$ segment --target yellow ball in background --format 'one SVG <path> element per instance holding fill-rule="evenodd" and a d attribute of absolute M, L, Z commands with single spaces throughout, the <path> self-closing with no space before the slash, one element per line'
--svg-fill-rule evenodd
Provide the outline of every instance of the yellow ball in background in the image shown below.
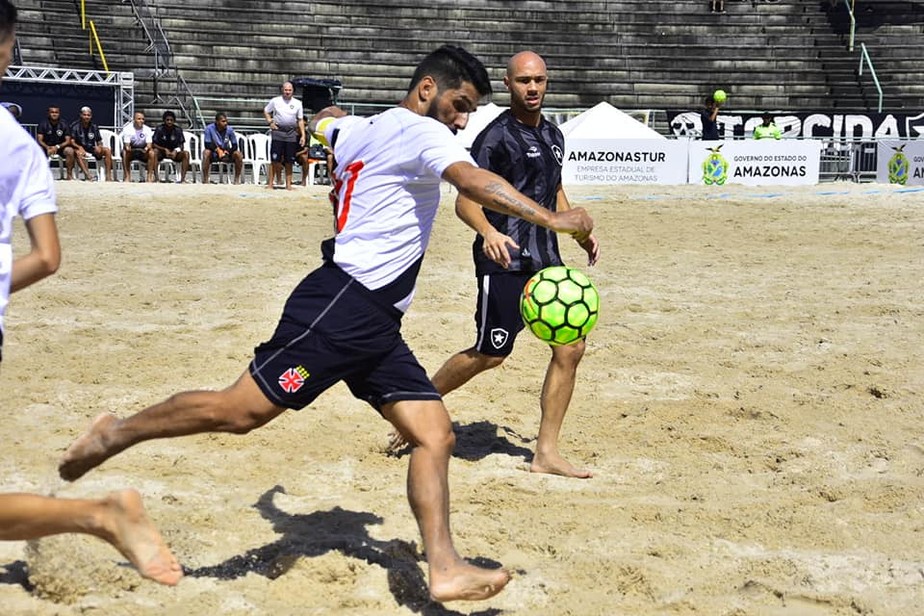
<path fill-rule="evenodd" d="M 717 89 L 713 94 L 713 98 L 716 103 L 724 103 L 727 99 L 727 95 L 725 91 L 721 89 Z"/>

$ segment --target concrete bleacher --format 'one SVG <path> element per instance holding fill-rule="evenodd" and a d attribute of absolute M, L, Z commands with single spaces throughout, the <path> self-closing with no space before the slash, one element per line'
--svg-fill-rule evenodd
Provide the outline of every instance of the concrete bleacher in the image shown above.
<path fill-rule="evenodd" d="M 883 90 L 884 110 L 920 111 L 924 97 L 924 81 L 921 76 L 924 65 L 924 47 L 921 42 L 924 31 L 924 2 L 899 2 L 891 0 L 857 0 L 854 10 L 855 26 L 855 52 L 848 58 L 825 49 L 821 59 L 827 71 L 832 77 L 832 89 L 842 106 L 848 108 L 876 108 L 878 93 L 869 70 L 864 66 L 864 74 L 858 78 L 860 44 L 865 43 Z M 843 1 L 834 7 L 826 7 L 824 25 L 828 38 L 841 47 L 849 42 L 850 14 Z M 854 87 L 844 87 L 851 79 L 855 79 Z"/>
<path fill-rule="evenodd" d="M 867 79 L 857 77 L 858 54 L 847 51 L 838 8 L 830 10 L 826 1 L 782 0 L 778 2 L 726 0 L 727 15 L 709 14 L 707 2 L 688 3 L 654 0 L 567 1 L 521 0 L 431 0 L 427 3 L 395 0 L 384 5 L 375 0 L 216 1 L 150 0 L 171 47 L 173 64 L 197 97 L 207 119 L 217 110 L 227 111 L 233 125 L 261 124 L 261 104 L 278 93 L 280 82 L 293 77 L 333 78 L 342 81 L 341 101 L 369 109 L 401 99 L 417 60 L 443 42 L 464 45 L 484 61 L 498 90 L 495 102 L 506 104 L 501 81 L 506 60 L 516 51 L 530 47 L 547 58 L 552 81 L 547 107 L 585 109 L 603 100 L 623 109 L 699 109 L 702 96 L 719 86 L 729 92 L 736 109 L 818 109 L 871 110 L 876 102 Z M 887 4 L 892 17 L 860 23 L 856 40 L 869 46 L 890 110 L 920 106 L 922 88 L 919 3 L 881 3 L 857 0 L 858 14 L 876 15 Z M 87 33 L 81 30 L 74 0 L 17 0 L 21 11 L 20 41 L 26 63 L 101 69 L 100 58 L 87 56 Z M 164 88 L 171 75 L 155 75 L 148 45 L 127 1 L 86 0 L 87 11 L 96 23 L 110 69 L 136 73 L 136 104 L 151 114 L 161 110 L 155 87 Z"/>

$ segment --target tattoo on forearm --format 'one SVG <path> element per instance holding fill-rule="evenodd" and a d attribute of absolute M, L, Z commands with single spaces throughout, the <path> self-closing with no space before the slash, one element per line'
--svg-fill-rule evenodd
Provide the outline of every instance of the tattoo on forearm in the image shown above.
<path fill-rule="evenodd" d="M 491 203 L 503 209 L 505 213 L 509 213 L 528 220 L 537 213 L 536 209 L 528 204 L 516 198 L 506 189 L 505 185 L 498 182 L 491 182 L 485 186 L 487 192 L 492 196 Z"/>

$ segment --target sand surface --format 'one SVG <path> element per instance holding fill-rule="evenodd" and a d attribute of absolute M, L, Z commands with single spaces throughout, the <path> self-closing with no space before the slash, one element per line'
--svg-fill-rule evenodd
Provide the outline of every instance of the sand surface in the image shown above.
<path fill-rule="evenodd" d="M 71 485 L 56 478 L 57 458 L 101 410 L 126 416 L 179 390 L 226 387 L 246 368 L 253 346 L 269 337 L 289 290 L 320 261 L 318 243 L 331 233 L 331 217 L 323 186 L 271 192 L 259 187 L 58 183 L 64 263 L 58 275 L 12 297 L 0 384 L 3 489 L 84 497 L 131 485 L 141 491 L 150 514 L 188 571 L 180 585 L 170 589 L 142 579 L 105 543 L 80 535 L 0 544 L 0 605 L 4 614 L 314 614 L 731 615 L 915 614 L 924 603 L 924 191 L 879 185 L 829 184 L 808 188 L 572 187 L 571 200 L 592 210 L 604 256 L 590 273 L 602 295 L 603 313 L 590 339 L 560 443 L 566 457 L 596 473 L 587 481 L 527 473 L 539 419 L 538 394 L 550 352 L 524 333 L 507 364 L 446 397 L 459 440 L 450 470 L 453 530 L 460 553 L 481 563 L 502 563 L 516 572 L 504 593 L 485 603 L 428 603 L 419 537 L 403 491 L 407 459 L 383 454 L 388 424 L 339 384 L 306 410 L 287 413 L 249 436 L 206 435 L 138 444 Z M 405 336 L 429 372 L 473 341 L 474 282 L 468 229 L 454 217 L 448 189 L 413 305 L 404 322 Z M 583 266 L 581 250 L 568 239 L 562 248 L 570 264 Z M 18 252 L 29 243 L 18 223 Z"/>

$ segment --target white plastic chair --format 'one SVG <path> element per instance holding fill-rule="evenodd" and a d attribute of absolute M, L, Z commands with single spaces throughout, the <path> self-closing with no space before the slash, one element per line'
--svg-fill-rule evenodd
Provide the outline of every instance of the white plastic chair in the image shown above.
<path fill-rule="evenodd" d="M 113 177 L 118 179 L 118 171 L 121 167 L 122 159 L 122 149 L 123 145 L 119 137 L 119 134 L 111 130 L 100 128 L 100 137 L 104 146 L 109 148 L 111 152 L 113 169 Z M 100 161 L 96 161 L 92 154 L 90 157 L 96 162 L 97 172 L 99 181 L 105 181 L 105 169 L 100 169 Z"/>
<path fill-rule="evenodd" d="M 53 154 L 49 156 L 49 168 L 53 170 L 56 166 L 58 170 L 58 178 L 62 180 L 66 178 L 66 159 L 58 154 Z"/>
<path fill-rule="evenodd" d="M 184 130 L 183 132 L 185 140 L 184 148 L 189 154 L 189 172 L 192 173 L 194 184 L 198 180 L 201 174 L 202 166 L 202 151 L 201 136 L 197 133 Z"/>
<path fill-rule="evenodd" d="M 262 133 L 253 133 L 246 136 L 239 136 L 239 144 L 242 138 L 247 141 L 246 153 L 244 151 L 244 173 L 246 174 L 247 165 L 250 165 L 254 184 L 260 184 L 261 175 L 264 171 L 269 181 L 271 177 L 270 142 L 270 136 Z"/>

